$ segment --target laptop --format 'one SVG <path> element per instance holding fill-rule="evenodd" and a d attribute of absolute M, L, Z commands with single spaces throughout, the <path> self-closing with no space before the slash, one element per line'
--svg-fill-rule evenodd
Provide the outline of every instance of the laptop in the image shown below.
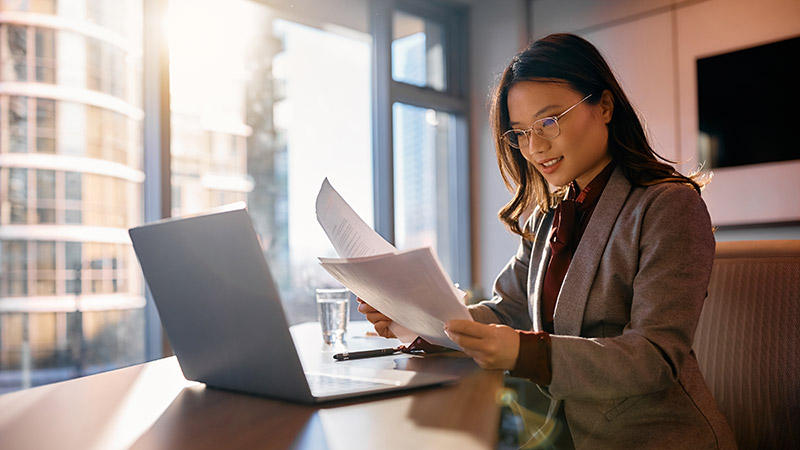
<path fill-rule="evenodd" d="M 304 403 L 314 403 L 438 384 L 454 381 L 457 376 L 433 373 L 358 367 L 347 362 L 323 364 L 312 373 L 305 372 L 292 338 L 279 295 L 244 203 L 237 203 L 220 211 L 192 217 L 168 219 L 130 229 L 129 234 L 165 330 L 185 377 L 213 387 Z"/>

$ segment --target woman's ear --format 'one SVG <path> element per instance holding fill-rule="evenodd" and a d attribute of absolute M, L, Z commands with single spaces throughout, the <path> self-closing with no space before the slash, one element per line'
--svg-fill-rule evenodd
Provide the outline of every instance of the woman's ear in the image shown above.
<path fill-rule="evenodd" d="M 602 92 L 601 97 L 599 104 L 600 108 L 601 116 L 605 124 L 607 124 L 610 122 L 613 115 L 614 103 L 614 99 L 613 95 L 610 90 L 607 89 Z"/>

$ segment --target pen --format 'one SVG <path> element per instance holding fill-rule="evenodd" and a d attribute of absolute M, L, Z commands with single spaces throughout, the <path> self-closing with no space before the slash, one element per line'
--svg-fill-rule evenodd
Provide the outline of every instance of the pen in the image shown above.
<path fill-rule="evenodd" d="M 397 348 L 388 348 L 372 350 L 363 351 L 347 352 L 340 353 L 333 355 L 333 358 L 339 361 L 358 359 L 391 355 L 402 351 L 402 346 Z"/>

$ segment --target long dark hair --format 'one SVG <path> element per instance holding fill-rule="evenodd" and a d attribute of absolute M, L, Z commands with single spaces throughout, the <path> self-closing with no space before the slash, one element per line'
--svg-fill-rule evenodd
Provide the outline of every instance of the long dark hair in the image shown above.
<path fill-rule="evenodd" d="M 676 182 L 691 185 L 699 192 L 705 182 L 698 172 L 687 177 L 676 171 L 670 161 L 657 154 L 649 143 L 639 118 L 608 65 L 600 53 L 592 44 L 580 37 L 570 34 L 552 34 L 533 43 L 523 51 L 514 57 L 503 73 L 493 94 L 490 117 L 490 123 L 494 138 L 499 168 L 506 187 L 514 193 L 513 197 L 498 213 L 499 218 L 511 231 L 528 239 L 533 237 L 520 228 L 520 219 L 529 207 L 535 205 L 545 212 L 555 205 L 563 195 L 563 188 L 551 193 L 546 180 L 523 156 L 521 152 L 505 143 L 501 135 L 510 129 L 507 99 L 509 88 L 521 81 L 533 81 L 565 83 L 582 96 L 593 94 L 587 102 L 596 104 L 601 100 L 603 90 L 609 90 L 613 96 L 614 106 L 612 118 L 608 124 L 609 134 L 609 152 L 628 180 L 634 185 L 647 186 L 665 182 Z"/>

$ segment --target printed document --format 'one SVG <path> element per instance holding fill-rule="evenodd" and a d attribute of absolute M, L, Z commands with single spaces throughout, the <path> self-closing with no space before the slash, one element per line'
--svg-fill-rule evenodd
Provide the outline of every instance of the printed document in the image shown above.
<path fill-rule="evenodd" d="M 427 247 L 404 251 L 399 251 L 368 226 L 333 188 L 326 178 L 323 183 L 316 201 L 317 218 L 341 258 L 320 258 L 321 265 L 335 278 L 366 302 L 393 320 L 391 331 L 405 343 L 409 343 L 418 335 L 431 343 L 455 349 L 461 349 L 447 337 L 442 328 L 446 321 L 454 319 L 473 320 L 462 300 L 464 293 L 455 287 L 431 248 Z"/>

